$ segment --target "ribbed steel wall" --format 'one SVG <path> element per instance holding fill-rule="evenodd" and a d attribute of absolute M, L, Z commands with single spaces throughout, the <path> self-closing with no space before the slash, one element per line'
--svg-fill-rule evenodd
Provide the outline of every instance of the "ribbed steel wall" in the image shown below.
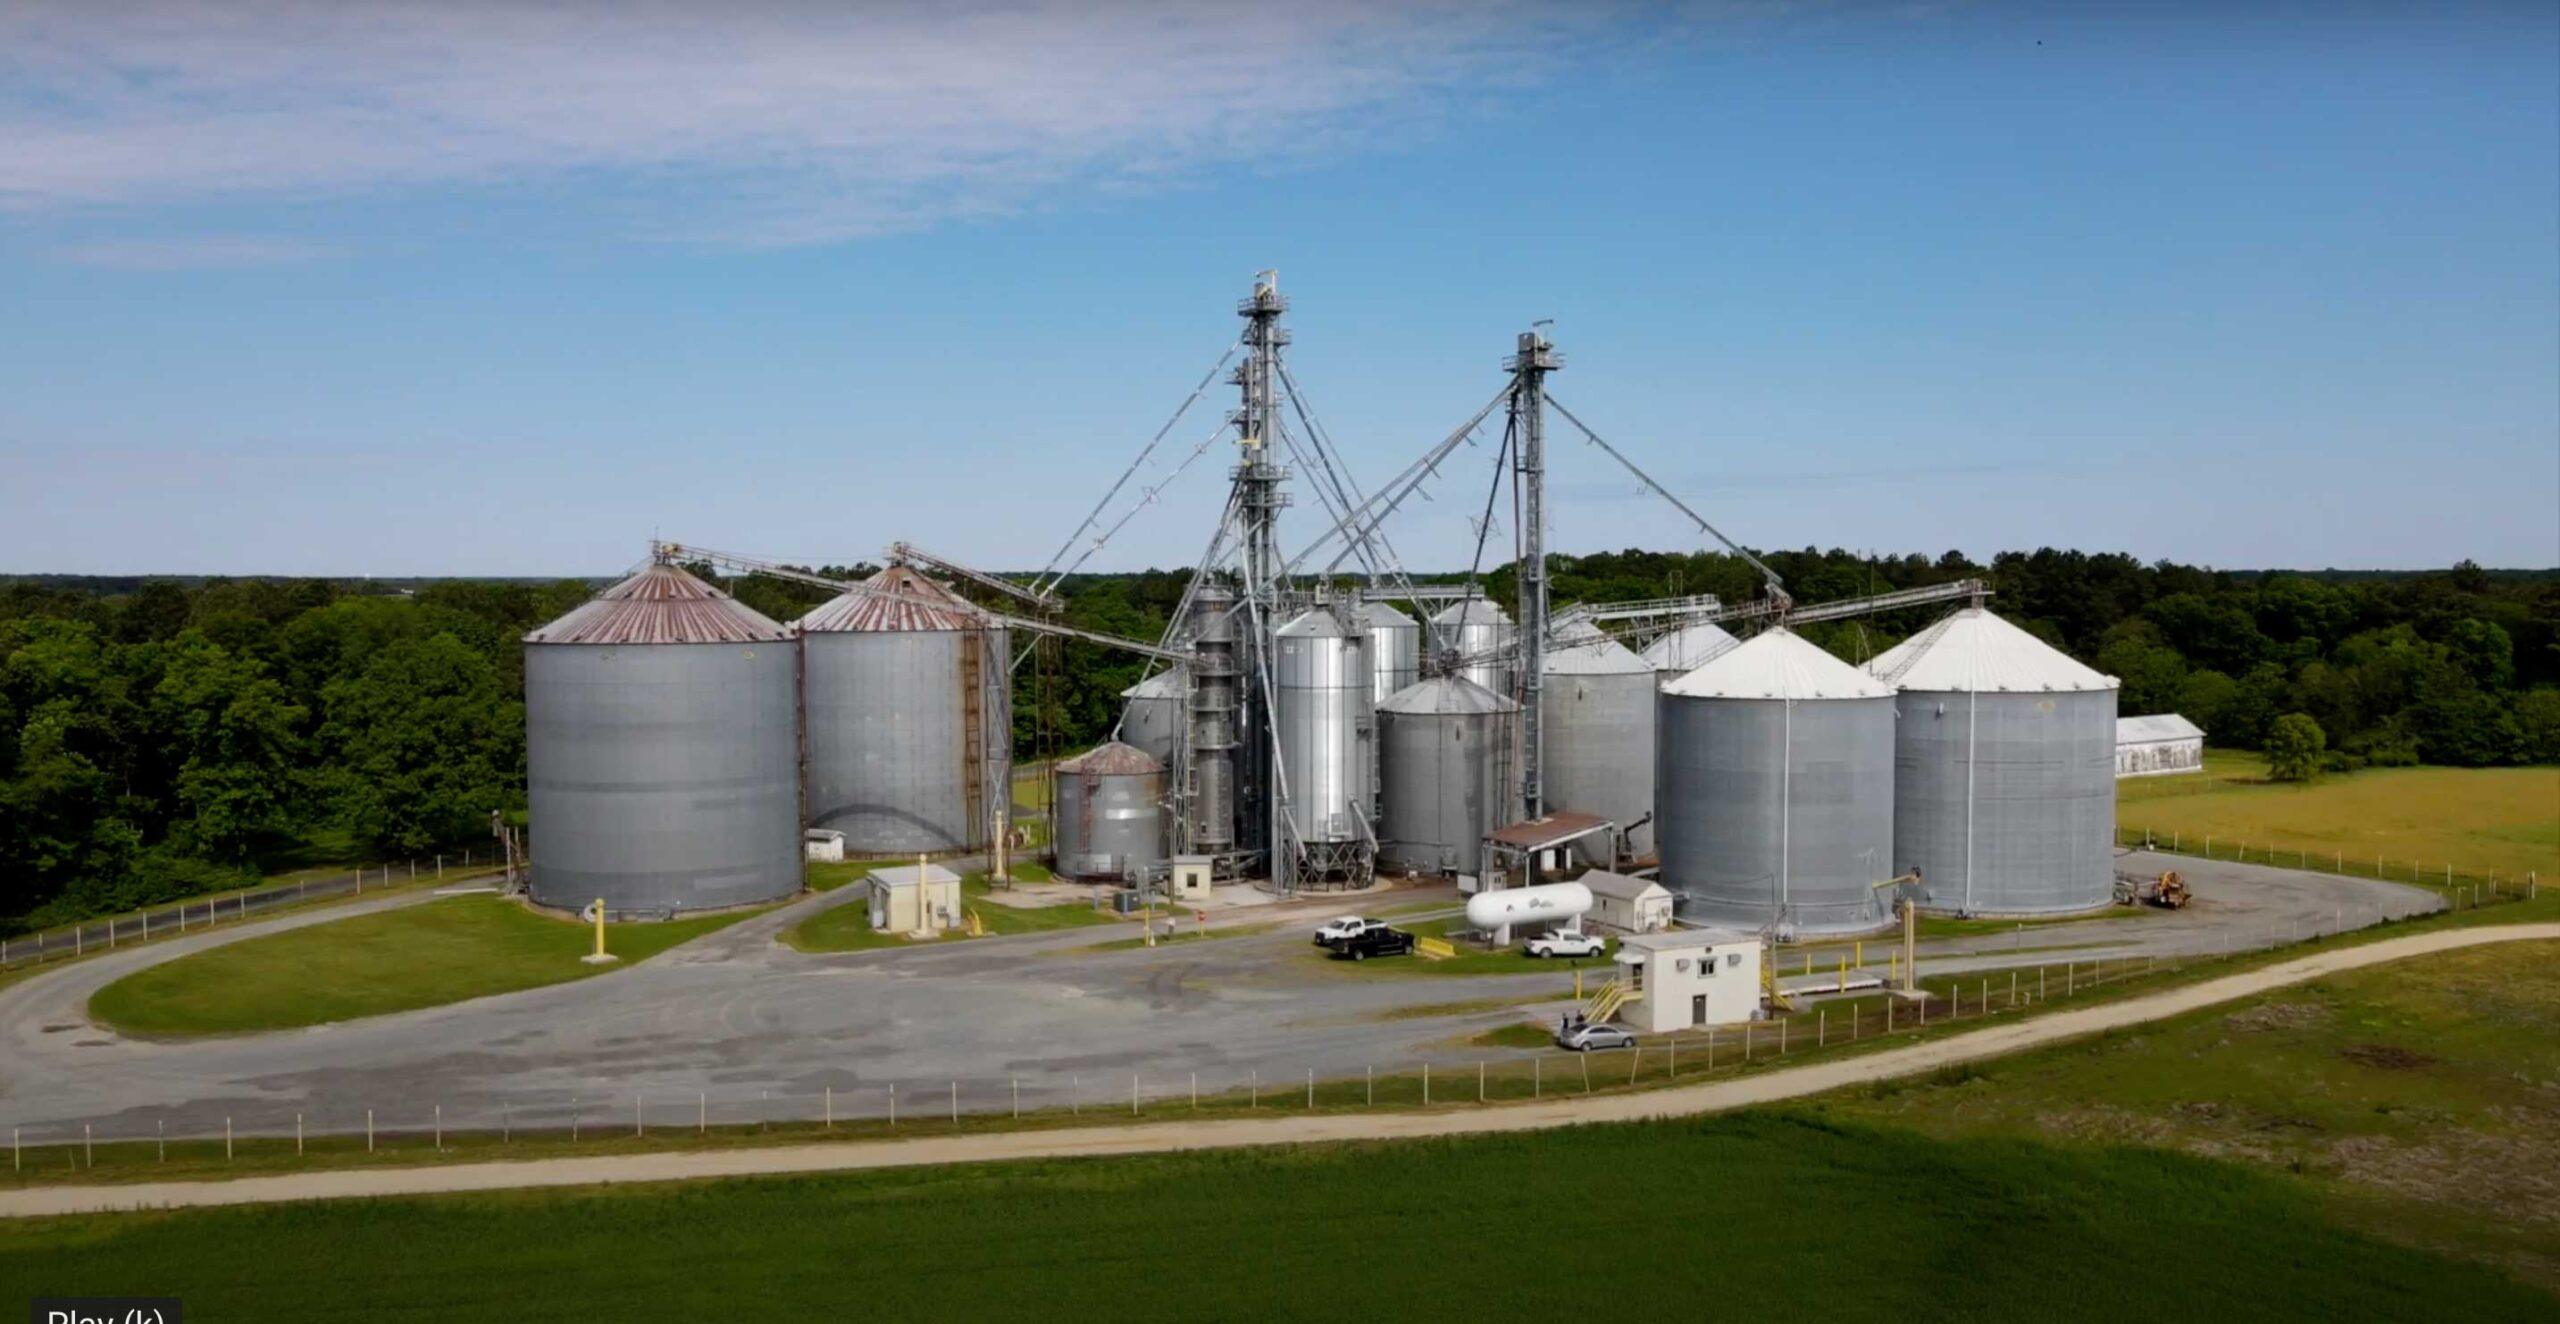
<path fill-rule="evenodd" d="M 1480 874 L 1483 838 L 1509 818 L 1515 793 L 1517 705 L 1458 677 L 1443 677 L 1422 682 L 1392 697 L 1380 712 L 1381 771 L 1380 868 L 1431 873 Z"/>
<path fill-rule="evenodd" d="M 601 898 L 615 912 L 689 911 L 772 901 L 798 891 L 802 877 L 792 644 L 777 642 L 643 645 L 528 644 L 525 657 L 528 780 L 531 814 L 532 898 L 568 910 Z"/>
<path fill-rule="evenodd" d="M 1082 773 L 1061 767 L 1054 775 L 1054 847 L 1059 875 L 1084 880 L 1121 880 L 1163 862 L 1164 823 L 1163 818 L 1164 774 L 1161 769 L 1148 773 Z"/>
<path fill-rule="evenodd" d="M 1903 692 L 1896 701 L 1894 832 L 1896 873 L 1915 865 L 1924 873 L 1923 910 L 1990 916 L 2030 916 L 2088 910 L 2112 903 L 2116 690 L 2071 692 Z"/>
<path fill-rule="evenodd" d="M 1419 679 L 1420 625 L 1411 617 L 1387 603 L 1369 602 L 1359 607 L 1359 620 L 1367 634 L 1373 683 L 1373 704 L 1381 704 Z"/>
<path fill-rule="evenodd" d="M 1623 829 L 1654 810 L 1658 674 L 1630 652 L 1627 672 L 1548 673 L 1543 690 L 1544 738 L 1542 769 L 1545 801 L 1549 807 L 1581 810 L 1613 819 Z M 1650 824 L 1629 835 L 1629 850 L 1638 856 L 1651 852 L 1656 835 Z"/>
<path fill-rule="evenodd" d="M 1661 881 L 1678 896 L 1682 920 L 1755 930 L 1782 919 L 1801 934 L 1844 933 L 1878 928 L 1887 918 L 1871 886 L 1897 873 L 1892 853 L 1894 824 L 1894 701 L 1890 696 L 1794 701 L 1665 695 L 1660 696 L 1656 790 Z"/>
<path fill-rule="evenodd" d="M 1009 793 L 1011 727 L 1006 685 L 1007 641 L 1004 631 L 934 630 L 861 630 L 805 633 L 804 711 L 807 725 L 808 807 L 811 825 L 843 831 L 848 855 L 932 853 L 983 848 L 990 844 L 992 796 Z M 986 737 L 979 806 L 968 786 L 969 739 L 963 649 L 978 645 Z"/>
<path fill-rule="evenodd" d="M 1436 635 L 1455 657 L 1483 657 L 1494 651 L 1511 647 L 1518 630 L 1498 605 L 1483 599 L 1469 599 L 1451 605 L 1433 617 Z M 1485 661 L 1461 669 L 1458 674 L 1498 695 L 1511 699 L 1514 688 L 1511 668 L 1502 662 Z"/>
<path fill-rule="evenodd" d="M 1173 761 L 1189 719 L 1187 681 L 1182 670 L 1177 668 L 1153 675 L 1126 693 L 1119 738 L 1166 765 Z"/>
<path fill-rule="evenodd" d="M 1368 663 L 1365 633 L 1351 633 L 1329 610 L 1319 608 L 1300 615 L 1278 630 L 1274 706 L 1289 809 L 1301 841 L 1312 844 L 1361 840 L 1362 830 L 1353 808 L 1365 814 L 1373 803 L 1369 784 L 1372 675 Z"/>

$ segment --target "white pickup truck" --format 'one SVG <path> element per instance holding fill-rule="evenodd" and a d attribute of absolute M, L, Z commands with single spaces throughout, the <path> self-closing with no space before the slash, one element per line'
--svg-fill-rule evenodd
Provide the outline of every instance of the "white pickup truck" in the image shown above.
<path fill-rule="evenodd" d="M 1352 938 L 1373 930 L 1387 928 L 1385 921 L 1366 917 L 1347 916 L 1330 920 L 1315 931 L 1314 942 L 1318 946 L 1335 947 Z"/>
<path fill-rule="evenodd" d="M 1533 958 L 1585 958 L 1605 955 L 1606 941 L 1598 936 L 1574 930 L 1564 930 L 1536 934 L 1525 941 L 1524 954 Z"/>

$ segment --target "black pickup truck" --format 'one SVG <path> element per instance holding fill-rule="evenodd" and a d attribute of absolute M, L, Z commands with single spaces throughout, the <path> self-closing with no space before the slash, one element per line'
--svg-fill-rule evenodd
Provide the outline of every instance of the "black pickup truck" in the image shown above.
<path fill-rule="evenodd" d="M 1364 960 L 1372 956 L 1407 955 L 1415 950 L 1415 938 L 1411 933 L 1381 925 L 1373 926 L 1335 942 L 1332 946 L 1331 956 L 1337 959 Z"/>

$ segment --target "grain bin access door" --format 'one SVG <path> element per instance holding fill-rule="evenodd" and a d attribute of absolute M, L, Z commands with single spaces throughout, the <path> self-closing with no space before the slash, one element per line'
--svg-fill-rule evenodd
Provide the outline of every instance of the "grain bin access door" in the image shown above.
<path fill-rule="evenodd" d="M 991 841 L 987 745 L 989 716 L 985 680 L 987 667 L 985 631 L 971 630 L 962 632 L 958 676 L 962 691 L 962 777 L 966 806 L 967 839 L 973 843 Z"/>

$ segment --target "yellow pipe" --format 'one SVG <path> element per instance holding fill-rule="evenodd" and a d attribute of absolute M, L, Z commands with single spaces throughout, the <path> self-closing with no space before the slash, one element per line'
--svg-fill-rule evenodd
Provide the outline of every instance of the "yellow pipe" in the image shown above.
<path fill-rule="evenodd" d="M 595 957 L 600 958 L 607 957 L 605 927 L 605 900 L 600 897 L 595 900 Z"/>

